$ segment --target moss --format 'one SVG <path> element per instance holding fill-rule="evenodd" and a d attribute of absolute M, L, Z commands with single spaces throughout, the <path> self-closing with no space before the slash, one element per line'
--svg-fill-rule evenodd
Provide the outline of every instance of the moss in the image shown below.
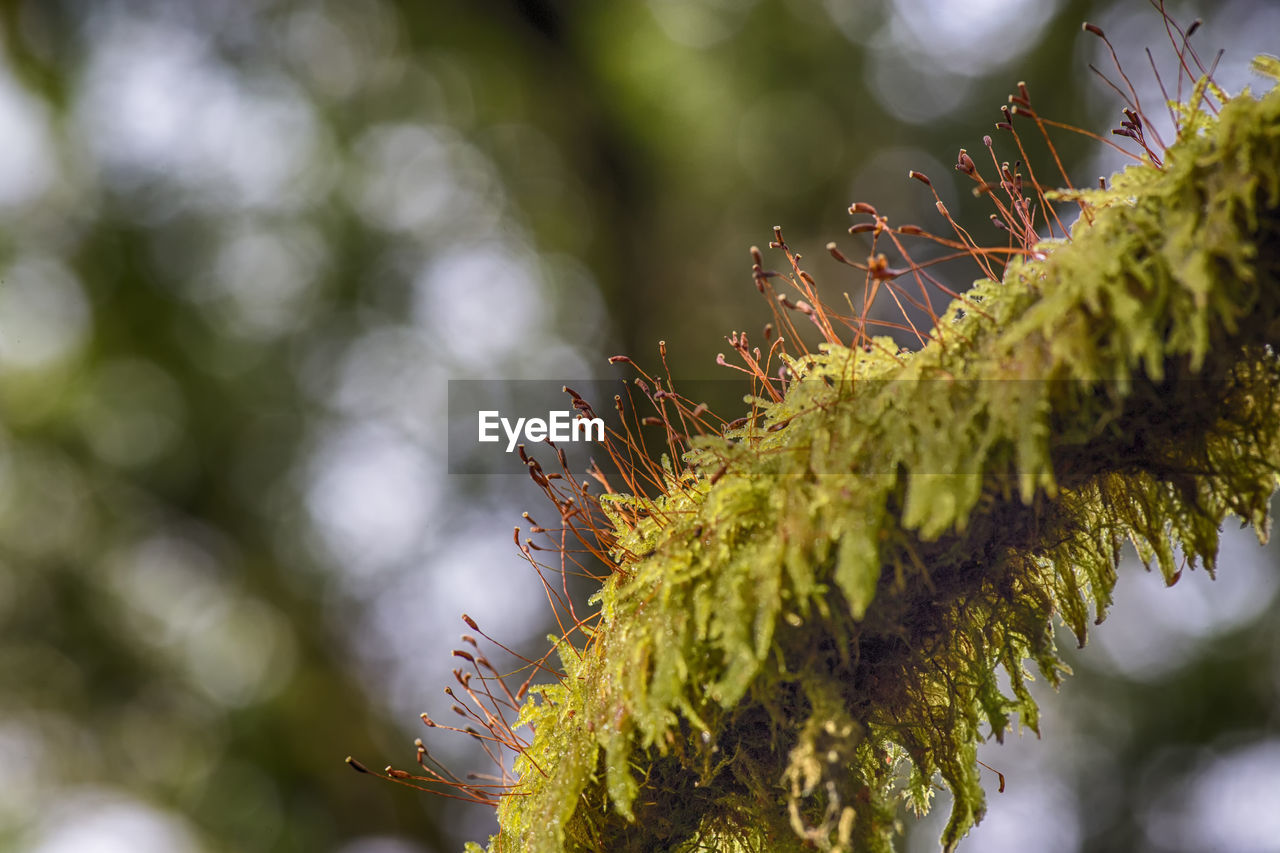
<path fill-rule="evenodd" d="M 1159 167 L 1148 160 L 1114 177 L 1110 189 L 1060 194 L 1086 210 L 1067 240 L 1037 243 L 1033 255 L 1007 264 L 1001 281 L 980 280 L 948 309 L 926 346 L 905 355 L 886 339 L 855 347 L 829 342 L 817 353 L 792 360 L 786 394 L 740 428 L 699 440 L 658 496 L 601 498 L 612 522 L 614 570 L 594 599 L 600 614 L 580 648 L 559 638 L 564 677 L 527 697 L 519 716 L 536 734 L 515 763 L 521 785 L 501 802 L 492 850 L 891 850 L 901 804 L 926 811 L 937 775 L 955 796 L 942 844 L 949 851 L 985 812 L 975 748 L 987 736 L 1001 738 L 1014 722 L 1037 728 L 1027 666 L 1056 686 L 1066 672 L 1054 649 L 1053 620 L 1062 620 L 1083 645 L 1088 625 L 1106 614 L 1124 541 L 1174 583 L 1184 564 L 1214 570 L 1220 523 L 1232 513 L 1264 533 L 1280 455 L 1280 366 L 1269 344 L 1280 330 L 1280 91 L 1262 97 L 1232 97 L 1216 116 L 1183 108 L 1181 133 Z"/>

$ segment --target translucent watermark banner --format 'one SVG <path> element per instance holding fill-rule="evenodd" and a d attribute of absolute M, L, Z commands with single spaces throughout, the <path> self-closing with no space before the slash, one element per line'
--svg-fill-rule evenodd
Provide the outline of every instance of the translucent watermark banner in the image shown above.
<path fill-rule="evenodd" d="M 581 478 L 593 460 L 606 469 L 612 466 L 602 443 L 609 439 L 617 450 L 639 451 L 640 447 L 656 456 L 683 452 L 685 436 L 721 432 L 726 422 L 712 412 L 745 410 L 744 385 L 740 380 L 687 380 L 678 384 L 678 398 L 658 387 L 631 379 L 566 381 L 520 380 L 450 380 L 448 384 L 448 473 L 458 475 L 528 475 L 522 455 L 537 458 L 547 470 L 560 470 L 560 452 L 568 469 Z"/>

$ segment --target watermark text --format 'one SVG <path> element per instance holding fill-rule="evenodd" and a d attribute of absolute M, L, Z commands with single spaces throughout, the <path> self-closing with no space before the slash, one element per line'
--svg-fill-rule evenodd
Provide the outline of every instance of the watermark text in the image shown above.
<path fill-rule="evenodd" d="M 576 417 L 569 411 L 551 411 L 546 418 L 516 418 L 514 423 L 496 410 L 480 410 L 478 414 L 478 441 L 488 443 L 500 441 L 499 426 L 507 439 L 506 452 L 512 453 L 519 444 L 522 434 L 526 442 L 533 443 L 548 439 L 554 442 L 571 442 L 590 441 L 603 442 L 605 434 L 605 423 L 600 417 L 590 418 L 580 415 Z"/>

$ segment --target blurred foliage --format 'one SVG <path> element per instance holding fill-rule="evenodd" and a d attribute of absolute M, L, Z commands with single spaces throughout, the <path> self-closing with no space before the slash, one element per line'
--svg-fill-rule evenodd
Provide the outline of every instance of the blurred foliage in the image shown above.
<path fill-rule="evenodd" d="M 0 848 L 54 849 L 76 821 L 128 850 L 149 849 L 119 828 L 143 813 L 167 850 L 327 850 L 382 836 L 447 850 L 489 816 L 359 778 L 340 764 L 344 754 L 405 756 L 415 720 L 400 707 L 437 690 L 448 652 L 425 644 L 456 616 L 446 588 L 452 560 L 475 512 L 490 516 L 498 545 L 516 512 L 504 490 L 444 481 L 438 414 L 446 378 L 557 375 L 595 369 L 613 351 L 644 357 L 665 337 L 679 373 L 708 375 L 723 332 L 760 323 L 745 249 L 779 223 L 819 246 L 843 233 L 847 202 L 866 197 L 901 221 L 930 216 L 932 199 L 900 178 L 908 167 L 929 170 L 944 196 L 954 149 L 975 143 L 1018 78 L 1028 80 L 1043 114 L 1100 130 L 1117 112 L 1083 71 L 1079 20 L 1123 17 L 1120 3 L 1007 4 L 970 17 L 954 43 L 927 4 L 788 0 L 673 2 L 191 0 L 4 0 L 0 8 L 0 630 Z M 1157 743 L 1136 727 L 1115 753 L 1137 768 Z M 1254 671 L 1275 671 L 1276 647 L 1248 637 Z M 1221 20 L 1247 20 L 1268 4 L 1233 3 Z M 1275 728 L 1242 698 L 1241 725 Z M 1064 155 L 1081 164 L 1086 148 L 1065 142 Z M 1143 23 L 1139 37 L 1155 45 L 1163 35 Z M 404 602 L 389 621 L 386 599 Z"/>

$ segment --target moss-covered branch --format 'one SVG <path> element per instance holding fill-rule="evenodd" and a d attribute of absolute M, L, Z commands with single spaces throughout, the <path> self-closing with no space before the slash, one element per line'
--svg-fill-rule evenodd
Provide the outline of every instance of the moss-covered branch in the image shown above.
<path fill-rule="evenodd" d="M 1066 195 L 1084 210 L 1069 239 L 1039 242 L 996 280 L 979 281 L 941 317 L 927 345 L 907 355 L 885 340 L 835 344 L 793 361 L 786 395 L 735 431 L 700 441 L 656 498 L 601 498 L 612 520 L 614 571 L 596 597 L 601 612 L 585 643 L 560 640 L 563 677 L 526 697 L 519 718 L 536 733 L 515 763 L 521 783 L 501 804 L 494 851 L 890 849 L 902 801 L 923 812 L 938 774 L 955 795 L 943 845 L 950 850 L 984 812 L 975 747 L 986 736 L 1002 737 L 1014 718 L 1034 731 L 1038 722 L 1024 663 L 1055 685 L 1065 671 L 1054 650 L 1053 619 L 1061 619 L 1083 644 L 1088 623 L 1106 613 L 1124 541 L 1174 583 L 1185 564 L 1214 569 L 1220 523 L 1231 513 L 1253 524 L 1262 538 L 1280 461 L 1280 365 L 1271 346 L 1280 330 L 1280 90 L 1259 99 L 1246 95 L 1227 100 L 1218 115 L 1183 107 L 1180 136 L 1158 166 L 1149 160 L 1116 176 L 1108 189 Z"/>

